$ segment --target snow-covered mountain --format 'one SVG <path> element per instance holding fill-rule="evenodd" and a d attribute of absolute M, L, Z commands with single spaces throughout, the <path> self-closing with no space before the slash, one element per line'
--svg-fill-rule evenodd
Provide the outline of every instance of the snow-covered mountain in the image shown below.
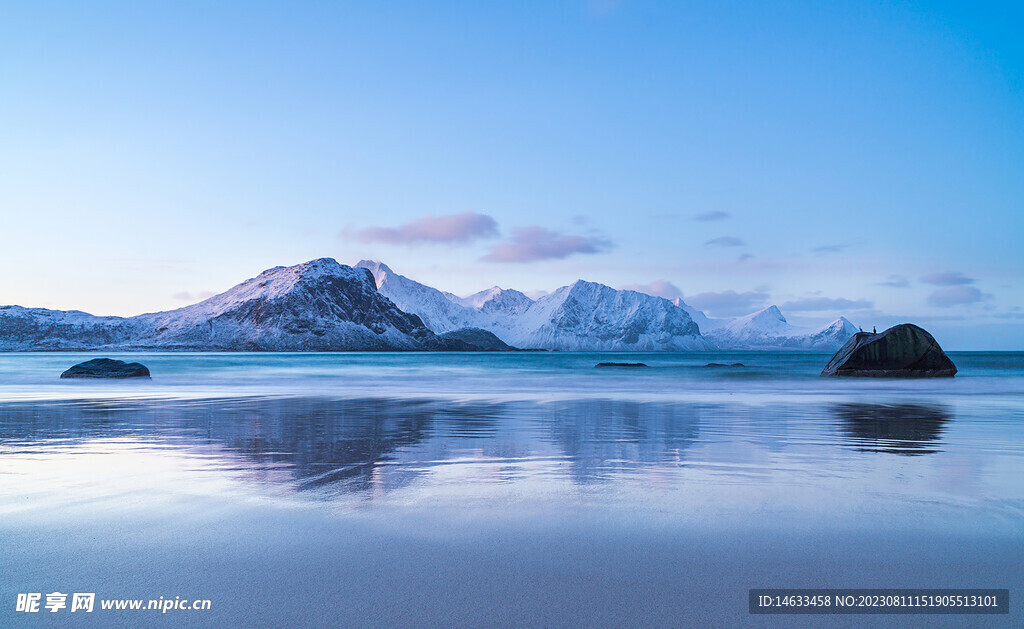
<path fill-rule="evenodd" d="M 295 350 L 326 351 L 348 349 L 422 349 L 437 341 L 433 332 L 417 317 L 401 310 L 378 292 L 372 275 L 366 270 L 342 265 L 328 257 L 289 267 L 275 267 L 222 293 L 199 303 L 175 310 L 135 317 L 153 327 L 154 335 L 142 342 L 162 347 L 179 347 L 185 349 L 214 347 L 235 350 L 250 349 L 280 351 Z"/>
<path fill-rule="evenodd" d="M 26 308 L 19 306 L 0 306 L 0 351 L 61 350 L 72 350 L 121 344 L 146 331 L 146 327 L 130 319 L 118 317 L 101 317 L 78 311 L 61 311 L 38 308 Z"/>
<path fill-rule="evenodd" d="M 464 298 L 459 298 L 449 293 L 445 293 L 445 296 L 462 305 L 486 314 L 498 316 L 519 316 L 533 305 L 534 301 L 522 292 L 511 289 L 505 289 L 495 286 Z"/>
<path fill-rule="evenodd" d="M 361 260 L 354 267 L 370 271 L 380 294 L 386 297 L 403 311 L 417 315 L 429 329 L 436 333 L 441 334 L 463 328 L 476 328 L 489 329 L 484 320 L 474 309 L 462 305 L 454 295 L 450 297 L 438 290 L 410 279 L 391 270 L 387 265 L 377 261 Z"/>
<path fill-rule="evenodd" d="M 682 302 L 580 280 L 534 300 L 519 291 L 494 287 L 463 298 L 440 291 L 393 272 L 382 262 L 364 260 L 351 268 L 326 257 L 289 267 L 276 267 L 204 301 L 174 310 L 129 317 L 99 317 L 76 311 L 59 311 L 8 306 L 0 307 L 0 351 L 109 349 L 114 350 L 148 349 L 306 351 L 421 349 L 504 349 L 503 343 L 524 349 L 634 351 L 730 349 L 786 349 L 837 350 L 857 329 L 843 317 L 818 330 L 790 325 L 775 305 L 737 320 L 714 319 Z"/>
<path fill-rule="evenodd" d="M 778 308 L 774 305 L 757 312 L 723 323 L 705 332 L 704 336 L 719 349 L 794 349 L 835 351 L 857 332 L 857 328 L 843 316 L 820 329 L 814 329 L 795 326 L 789 323 Z"/>
<path fill-rule="evenodd" d="M 603 285 L 580 280 L 534 301 L 519 291 L 494 287 L 464 298 L 440 291 L 398 274 L 381 262 L 364 260 L 355 265 L 372 271 L 380 291 L 405 311 L 417 314 L 433 331 L 442 334 L 459 328 L 474 327 L 491 332 L 510 345 L 526 349 L 651 351 L 708 349 L 710 345 L 700 335 L 689 315 L 666 299 L 632 291 L 619 291 Z"/>
<path fill-rule="evenodd" d="M 710 318 L 702 311 L 698 310 L 687 304 L 680 298 L 674 298 L 672 303 L 686 311 L 694 322 L 697 323 L 702 334 L 710 330 L 722 326 L 730 321 L 727 319 L 716 319 Z"/>
<path fill-rule="evenodd" d="M 79 312 L 65 312 L 7 307 L 0 309 L 0 350 L 53 349 L 126 349 L 313 351 L 412 349 L 466 349 L 471 347 L 460 341 L 439 339 L 417 316 L 404 312 L 377 291 L 373 276 L 364 269 L 352 269 L 328 257 L 289 267 L 276 267 L 200 303 L 170 311 L 146 314 L 128 318 L 96 317 Z"/>
<path fill-rule="evenodd" d="M 700 334 L 697 326 L 686 312 L 666 299 L 628 290 L 617 290 L 601 284 L 579 280 L 540 298 L 509 324 L 506 341 L 517 347 L 568 350 L 657 351 L 668 350 L 710 350 L 710 345 Z"/>

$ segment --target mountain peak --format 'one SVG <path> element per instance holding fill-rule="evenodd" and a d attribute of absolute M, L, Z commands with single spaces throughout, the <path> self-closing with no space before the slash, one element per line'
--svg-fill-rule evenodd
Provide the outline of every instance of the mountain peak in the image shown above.
<path fill-rule="evenodd" d="M 578 279 L 567 286 L 568 291 L 567 292 L 572 294 L 587 293 L 599 293 L 607 291 L 618 292 L 606 285 L 599 283 Z"/>
<path fill-rule="evenodd" d="M 837 332 L 849 336 L 858 332 L 860 329 L 846 318 L 841 316 L 829 324 L 823 329 Z"/>
<path fill-rule="evenodd" d="M 533 300 L 522 293 L 513 289 L 503 289 L 498 286 L 494 286 L 464 298 L 454 300 L 458 303 L 481 312 L 488 313 L 520 314 L 533 304 Z"/>
<path fill-rule="evenodd" d="M 279 266 L 268 269 L 256 277 L 240 285 L 257 284 L 261 287 L 275 287 L 279 290 L 288 290 L 301 282 L 315 281 L 325 277 L 336 277 L 347 276 L 351 274 L 353 268 L 340 264 L 334 258 L 324 257 L 297 264 L 292 266 Z"/>
<path fill-rule="evenodd" d="M 314 259 L 285 269 L 294 268 L 302 277 L 309 277 L 313 276 L 318 277 L 327 275 L 332 276 L 340 274 L 346 267 L 337 262 L 334 258 L 326 257 Z"/>
<path fill-rule="evenodd" d="M 368 270 L 371 274 L 376 284 L 379 288 L 387 277 L 397 275 L 387 265 L 380 261 L 364 259 L 353 265 L 357 268 L 362 268 Z"/>
<path fill-rule="evenodd" d="M 317 258 L 301 264 L 300 266 L 311 267 L 329 267 L 342 266 L 334 258 L 328 257 L 323 257 L 321 258 Z"/>
<path fill-rule="evenodd" d="M 768 307 L 747 316 L 751 320 L 759 320 L 757 321 L 770 320 L 779 321 L 784 323 L 788 322 L 776 305 L 772 305 Z"/>

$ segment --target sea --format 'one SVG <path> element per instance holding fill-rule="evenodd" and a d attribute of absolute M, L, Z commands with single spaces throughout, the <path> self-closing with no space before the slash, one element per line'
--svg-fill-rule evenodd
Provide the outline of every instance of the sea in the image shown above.
<path fill-rule="evenodd" d="M 1021 627 L 1024 618 L 1024 353 L 950 353 L 960 372 L 952 379 L 849 379 L 818 376 L 831 355 L 819 353 L 632 353 L 504 352 L 496 353 L 136 353 L 107 356 L 144 363 L 153 374 L 149 380 L 61 380 L 60 372 L 97 354 L 0 353 L 0 627 Z M 1008 588 L 1009 614 L 751 614 L 749 590 L 762 588 Z M 646 367 L 596 367 L 601 362 L 643 363 Z"/>

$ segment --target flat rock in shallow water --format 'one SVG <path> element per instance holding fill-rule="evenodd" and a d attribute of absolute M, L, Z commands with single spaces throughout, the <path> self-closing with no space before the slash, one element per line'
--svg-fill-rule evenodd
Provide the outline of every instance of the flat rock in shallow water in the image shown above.
<path fill-rule="evenodd" d="M 730 364 L 714 363 L 708 363 L 703 367 L 709 368 L 738 367 L 745 367 L 744 363 L 734 363 Z"/>
<path fill-rule="evenodd" d="M 611 362 L 603 362 L 596 365 L 597 368 L 614 367 L 630 367 L 634 368 L 639 367 L 647 367 L 647 365 L 639 362 L 635 363 Z"/>
<path fill-rule="evenodd" d="M 957 369 L 935 340 L 927 331 L 913 324 L 900 324 L 877 334 L 861 332 L 852 337 L 831 359 L 822 372 L 821 376 L 898 377 L 951 377 L 957 373 Z"/>
<path fill-rule="evenodd" d="M 98 358 L 74 365 L 61 374 L 60 378 L 134 378 L 139 377 L 150 378 L 150 373 L 148 368 L 137 362 L 127 363 L 123 361 L 105 358 Z"/>

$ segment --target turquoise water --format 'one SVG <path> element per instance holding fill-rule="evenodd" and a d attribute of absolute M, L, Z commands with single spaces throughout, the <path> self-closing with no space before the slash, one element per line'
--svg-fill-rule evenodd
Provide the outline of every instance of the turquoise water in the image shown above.
<path fill-rule="evenodd" d="M 96 354 L 34 353 L 0 354 L 0 401 L 53 399 L 120 398 L 234 398 L 246 396 L 417 397 L 532 400 L 580 397 L 596 397 L 641 400 L 688 400 L 743 395 L 762 402 L 777 396 L 892 396 L 897 398 L 967 396 L 1006 397 L 1024 394 L 1024 353 L 952 353 L 961 373 L 954 379 L 907 380 L 823 379 L 818 376 L 830 355 L 818 353 L 635 353 L 519 352 L 511 353 L 328 353 L 108 354 L 127 361 L 141 361 L 151 369 L 152 380 L 119 382 L 58 379 L 58 374 L 74 363 L 94 358 Z M 598 362 L 643 362 L 647 369 L 594 369 Z M 744 368 L 707 368 L 710 363 L 743 364 Z"/>
<path fill-rule="evenodd" d="M 1019 626 L 1024 541 L 1024 354 L 952 354 L 961 373 L 945 380 L 848 380 L 817 377 L 828 354 L 609 354 L 532 352 L 502 354 L 130 354 L 151 368 L 152 381 L 60 381 L 59 372 L 93 354 L 0 354 L 0 625 L 8 626 L 682 626 Z M 753 617 L 747 614 L 747 589 L 763 587 L 1010 587 L 1011 616 Z M 95 591 L 98 598 L 205 598 L 213 602 L 210 611 L 15 613 L 18 592 Z M 606 361 L 647 363 L 647 369 L 595 369 Z M 745 364 L 742 368 L 706 368 L 708 362 Z"/>

